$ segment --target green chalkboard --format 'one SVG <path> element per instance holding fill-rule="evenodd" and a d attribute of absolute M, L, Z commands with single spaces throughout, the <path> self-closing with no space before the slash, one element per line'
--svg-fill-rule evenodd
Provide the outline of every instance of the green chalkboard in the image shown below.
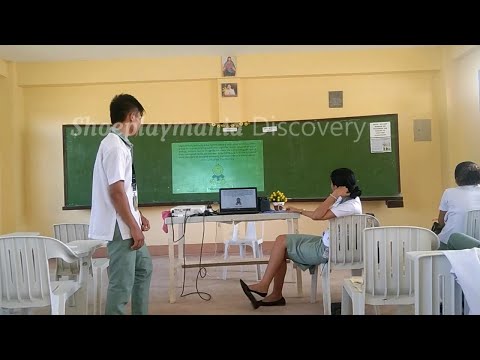
<path fill-rule="evenodd" d="M 130 139 L 134 145 L 134 159 L 139 191 L 139 204 L 145 206 L 203 203 L 218 201 L 218 192 L 212 190 L 188 193 L 179 191 L 172 182 L 172 168 L 177 174 L 174 181 L 197 177 L 201 160 L 205 162 L 207 170 L 203 169 L 211 177 L 207 186 L 220 179 L 217 187 L 255 186 L 260 189 L 259 196 L 266 195 L 275 190 L 282 190 L 290 199 L 301 201 L 318 200 L 324 198 L 330 191 L 329 173 L 337 167 L 349 167 L 356 173 L 364 200 L 390 200 L 401 199 L 399 156 L 398 118 L 395 114 L 342 118 L 242 124 L 236 132 L 229 132 L 233 126 L 218 126 L 211 124 L 144 124 L 139 135 Z M 91 204 L 91 183 L 93 167 L 99 144 L 109 130 L 109 125 L 63 125 L 64 163 L 64 209 L 74 209 L 89 208 Z M 241 173 L 231 172 L 229 181 L 224 181 L 229 177 L 228 173 L 217 172 L 207 160 L 208 155 L 212 158 L 220 157 L 232 166 L 238 163 Z M 191 166 L 183 162 L 185 148 L 189 151 L 188 156 Z M 238 155 L 229 155 L 228 151 L 234 148 L 242 152 Z M 252 149 L 261 154 L 251 154 Z M 179 163 L 172 164 L 172 157 Z M 371 132 L 372 125 L 376 130 Z"/>

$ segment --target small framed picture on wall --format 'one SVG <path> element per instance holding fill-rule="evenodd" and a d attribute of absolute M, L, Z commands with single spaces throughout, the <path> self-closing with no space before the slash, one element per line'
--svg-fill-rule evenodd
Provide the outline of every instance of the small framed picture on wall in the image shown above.
<path fill-rule="evenodd" d="M 236 62 L 236 58 L 232 56 L 223 56 L 222 59 L 222 72 L 224 77 L 232 76 L 236 76 L 237 66 Z"/>
<path fill-rule="evenodd" d="M 237 83 L 222 83 L 221 86 L 222 97 L 237 97 L 238 95 L 238 88 Z"/>

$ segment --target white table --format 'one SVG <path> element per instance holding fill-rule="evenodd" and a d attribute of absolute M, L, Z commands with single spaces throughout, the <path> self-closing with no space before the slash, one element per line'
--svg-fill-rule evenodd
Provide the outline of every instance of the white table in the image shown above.
<path fill-rule="evenodd" d="M 108 242 L 100 240 L 75 240 L 66 244 L 80 259 L 80 267 L 78 280 L 81 287 L 75 294 L 75 299 L 76 305 L 75 312 L 78 314 L 88 315 L 88 284 L 89 280 L 93 282 L 92 261 L 92 256 L 95 250 L 100 247 L 105 246 Z"/>
<path fill-rule="evenodd" d="M 168 244 L 169 260 L 169 303 L 175 303 L 176 297 L 177 271 L 182 269 L 184 236 L 185 230 L 185 217 L 171 217 L 165 219 L 165 223 L 169 228 Z M 283 212 L 266 212 L 268 213 L 225 215 L 197 216 L 188 217 L 186 224 L 197 223 L 227 223 L 247 221 L 260 221 L 287 220 L 288 228 L 288 233 L 298 233 L 298 218 L 301 216 L 297 213 Z M 224 261 L 215 263 L 209 262 L 207 266 L 224 266 L 230 264 L 239 264 L 239 261 Z M 302 280 L 297 271 L 297 290 L 300 296 L 302 295 Z M 252 259 L 247 263 L 255 264 L 266 263 L 265 259 Z M 199 263 L 194 264 L 190 263 L 187 267 L 201 266 Z M 175 225 L 175 232 L 172 232 L 170 226 Z M 177 252 L 178 256 L 175 258 L 175 246 L 177 246 Z M 205 264 L 202 261 L 202 266 Z"/>

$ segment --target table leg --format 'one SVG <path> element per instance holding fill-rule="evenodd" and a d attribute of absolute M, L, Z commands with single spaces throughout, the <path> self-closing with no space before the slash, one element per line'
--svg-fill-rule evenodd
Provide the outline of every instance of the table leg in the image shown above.
<path fill-rule="evenodd" d="M 175 270 L 176 266 L 175 255 L 174 244 L 173 231 L 168 237 L 168 241 L 169 263 L 169 303 L 175 303 L 176 299 L 176 272 Z"/>
<path fill-rule="evenodd" d="M 181 239 L 177 244 L 178 254 L 178 258 L 176 262 L 176 285 L 177 287 L 181 287 L 181 283 L 183 282 L 184 274 L 185 270 L 181 265 L 184 261 L 184 254 L 185 240 L 184 233 L 185 235 L 185 230 L 184 223 L 178 225 L 178 233 L 179 239 Z"/>

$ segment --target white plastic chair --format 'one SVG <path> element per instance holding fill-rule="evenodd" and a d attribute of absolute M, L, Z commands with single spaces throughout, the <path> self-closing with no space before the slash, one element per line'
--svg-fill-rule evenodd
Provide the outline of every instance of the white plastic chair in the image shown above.
<path fill-rule="evenodd" d="M 67 299 L 73 295 L 81 286 L 75 281 L 50 281 L 48 258 L 60 258 L 68 262 L 78 261 L 78 257 L 63 243 L 53 238 L 36 236 L 14 236 L 12 237 L 0 237 L 0 308 L 13 309 L 25 309 L 50 306 L 52 315 L 65 315 L 65 306 Z"/>
<path fill-rule="evenodd" d="M 107 275 L 106 271 L 109 265 L 109 258 L 92 258 L 93 282 L 93 314 L 102 314 L 102 304 L 104 283 L 104 279 Z M 88 239 L 89 224 L 53 224 L 54 232 L 54 237 L 64 243 L 68 243 L 77 240 L 84 240 Z M 77 280 L 79 272 L 79 265 L 78 261 L 70 264 L 57 259 L 56 280 L 60 280 L 62 276 L 66 276 L 70 279 Z"/>
<path fill-rule="evenodd" d="M 426 252 L 419 251 L 415 252 L 409 252 L 408 255 L 412 256 L 414 264 L 414 281 L 415 315 L 457 315 L 468 314 L 468 305 L 464 299 L 462 289 L 451 272 L 452 268 L 449 259 L 444 255 L 444 251 L 428 251 Z"/>
<path fill-rule="evenodd" d="M 476 239 L 480 240 L 480 210 L 472 210 L 467 212 L 466 234 Z"/>
<path fill-rule="evenodd" d="M 364 214 L 359 214 L 338 218 L 334 218 L 329 221 L 330 242 L 329 253 L 329 260 L 326 264 L 322 265 L 322 285 L 324 312 L 325 315 L 331 315 L 331 309 L 330 274 L 332 270 L 359 270 L 363 269 L 363 230 L 368 227 L 379 226 L 379 220 L 372 215 Z M 316 266 L 311 278 L 311 283 L 310 302 L 315 304 L 317 291 L 318 273 L 319 266 Z"/>
<path fill-rule="evenodd" d="M 239 246 L 240 258 L 245 258 L 246 246 L 251 246 L 254 258 L 261 258 L 264 256 L 262 247 L 264 234 L 264 223 L 261 221 L 261 234 L 258 238 L 256 222 L 252 221 L 246 222 L 244 236 L 241 236 L 239 229 L 240 222 L 232 221 L 233 226 L 231 238 L 225 241 L 224 246 L 224 258 L 226 261 L 229 257 L 229 249 L 231 245 Z M 261 280 L 261 267 L 257 263 L 256 268 L 257 280 Z M 224 266 L 223 271 L 223 279 L 226 280 L 227 276 L 227 266 Z"/>
<path fill-rule="evenodd" d="M 344 279 L 342 295 L 341 314 L 365 315 L 365 304 L 376 305 L 414 305 L 413 263 L 407 259 L 406 252 L 437 249 L 439 245 L 439 240 L 436 234 L 425 228 L 405 226 L 387 226 L 383 227 L 365 228 L 364 233 L 364 267 L 362 279 L 362 284 L 356 284 L 350 279 Z"/>

